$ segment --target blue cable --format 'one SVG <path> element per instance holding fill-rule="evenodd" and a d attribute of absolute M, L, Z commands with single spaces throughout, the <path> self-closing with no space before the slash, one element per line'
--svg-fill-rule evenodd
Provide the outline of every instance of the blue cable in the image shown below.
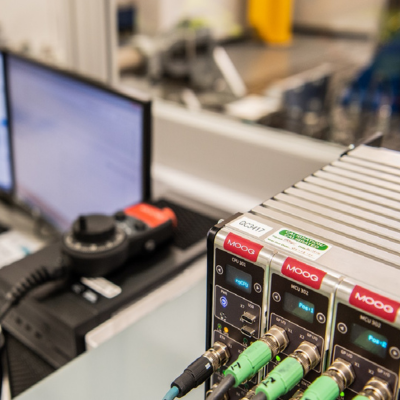
<path fill-rule="evenodd" d="M 179 391 L 178 387 L 174 386 L 171 387 L 171 388 L 164 397 L 163 400 L 174 400 L 179 393 Z"/>

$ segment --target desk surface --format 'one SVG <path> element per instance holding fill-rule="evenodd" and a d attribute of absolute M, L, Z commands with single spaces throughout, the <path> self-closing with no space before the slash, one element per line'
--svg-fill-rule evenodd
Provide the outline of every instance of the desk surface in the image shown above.
<path fill-rule="evenodd" d="M 193 288 L 174 300 L 164 304 L 155 311 L 129 327 L 95 349 L 85 353 L 16 398 L 20 400 L 54 400 L 107 400 L 111 399 L 126 400 L 162 400 L 171 383 L 183 370 L 187 365 L 204 352 L 205 340 L 206 298 L 206 283 L 203 277 Z M 188 400 L 204 400 L 204 389 L 201 387 L 184 397 Z"/>

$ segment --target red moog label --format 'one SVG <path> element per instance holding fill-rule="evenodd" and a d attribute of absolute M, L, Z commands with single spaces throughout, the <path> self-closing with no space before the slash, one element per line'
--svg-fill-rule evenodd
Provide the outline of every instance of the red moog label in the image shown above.
<path fill-rule="evenodd" d="M 292 258 L 288 257 L 285 261 L 281 269 L 282 274 L 297 281 L 302 283 L 315 289 L 320 289 L 323 279 L 327 273 L 316 268 Z"/>
<path fill-rule="evenodd" d="M 367 312 L 386 320 L 393 323 L 396 319 L 397 313 L 400 307 L 400 303 L 366 289 L 360 286 L 356 285 L 353 290 L 350 296 L 349 300 L 350 304 Z"/>
<path fill-rule="evenodd" d="M 263 246 L 241 237 L 232 233 L 229 233 L 224 242 L 224 249 L 240 256 L 254 262 L 256 261 L 261 250 Z"/>

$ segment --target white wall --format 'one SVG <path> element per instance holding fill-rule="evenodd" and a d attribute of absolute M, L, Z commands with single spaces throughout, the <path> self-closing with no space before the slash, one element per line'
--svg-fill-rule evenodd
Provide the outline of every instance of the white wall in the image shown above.
<path fill-rule="evenodd" d="M 299 25 L 303 25 L 316 28 L 322 28 L 327 30 L 360 33 L 368 33 L 375 35 L 379 27 L 380 12 L 383 5 L 387 2 L 384 0 L 294 0 L 294 22 Z"/>
<path fill-rule="evenodd" d="M 114 57 L 117 51 L 116 30 L 116 5 L 115 0 L 0 0 L 0 38 L 4 38 L 6 45 L 17 50 L 27 49 L 32 56 L 51 61 L 104 81 L 115 82 L 117 65 Z"/>
<path fill-rule="evenodd" d="M 45 56 L 62 63 L 68 63 L 71 59 L 69 5 L 68 0 L 0 0 L 0 33 L 1 37 L 6 39 L 6 44 L 17 49 L 20 49 L 28 47 L 32 53 L 37 56 Z"/>

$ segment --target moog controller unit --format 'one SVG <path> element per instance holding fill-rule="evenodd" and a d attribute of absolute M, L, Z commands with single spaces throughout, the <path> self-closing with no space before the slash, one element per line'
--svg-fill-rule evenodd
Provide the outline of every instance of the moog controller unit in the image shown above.
<path fill-rule="evenodd" d="M 285 399 L 323 400 L 344 399 L 399 400 L 400 335 L 400 154 L 391 150 L 363 145 L 345 154 L 341 158 L 248 212 L 222 221 L 211 230 L 208 237 L 208 306 L 207 349 L 219 342 L 226 346 L 230 356 L 224 366 L 214 373 L 207 387 L 207 397 L 235 400 L 254 398 L 258 400 Z M 214 395 L 228 379 L 223 397 Z"/>

